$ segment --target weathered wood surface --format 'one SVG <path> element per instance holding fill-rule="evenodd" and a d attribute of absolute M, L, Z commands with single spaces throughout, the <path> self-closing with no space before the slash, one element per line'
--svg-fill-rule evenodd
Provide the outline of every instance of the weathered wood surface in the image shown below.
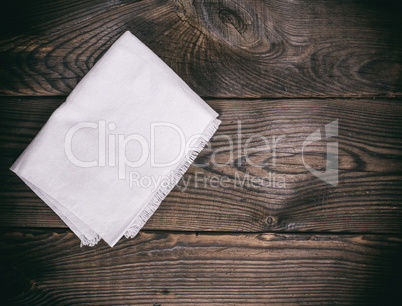
<path fill-rule="evenodd" d="M 288 100 L 212 100 L 206 101 L 221 114 L 222 123 L 209 148 L 205 148 L 178 186 L 171 192 L 154 215 L 146 225 L 145 229 L 199 231 L 302 231 L 400 233 L 402 221 L 402 132 L 402 105 L 399 100 L 357 100 L 331 99 L 325 100 L 292 99 Z M 64 98 L 19 98 L 4 97 L 0 99 L 2 133 L 0 144 L 2 185 L 0 191 L 0 224 L 7 226 L 46 227 L 65 227 L 64 223 L 15 175 L 8 169 L 37 133 L 53 111 L 62 103 Z M 307 164 L 321 171 L 325 170 L 326 147 L 327 141 L 319 141 L 303 148 L 303 142 L 312 132 L 337 119 L 339 124 L 338 136 L 329 138 L 327 142 L 339 142 L 339 185 L 332 186 L 311 174 L 303 164 L 303 153 Z M 268 178 L 271 174 L 271 179 L 253 183 L 252 178 Z M 250 138 L 256 135 L 265 136 L 267 143 L 260 138 Z M 250 163 L 262 164 L 263 168 L 254 166 Z M 273 138 L 279 139 L 275 148 Z"/>
<path fill-rule="evenodd" d="M 325 0 L 217 1 L 188 0 L 152 1 L 15 0 L 4 3 L 0 12 L 0 96 L 0 145 L 0 305 L 129 305 L 194 305 L 301 304 L 396 305 L 401 301 L 402 266 L 400 262 L 402 251 L 402 38 L 401 4 L 397 1 L 363 0 L 337 1 Z M 123 239 L 112 249 L 103 242 L 92 248 L 79 248 L 79 240 L 46 205 L 8 169 L 79 81 L 117 38 L 128 29 L 157 54 L 220 114 L 223 122 L 209 148 L 202 151 L 196 163 L 208 166 L 193 165 L 135 239 Z M 302 161 L 320 171 L 324 171 L 327 145 L 334 142 L 339 144 L 339 184 L 334 187 L 309 173 Z M 337 119 L 340 128 L 337 136 L 315 142 L 303 149 L 303 143 L 310 134 Z M 265 177 L 270 175 L 268 186 L 250 183 L 250 179 Z M 269 145 L 260 138 L 248 139 L 256 135 L 264 136 Z M 215 181 L 227 177 L 223 186 Z M 264 164 L 258 167 L 249 162 Z"/>
<path fill-rule="evenodd" d="M 201 305 L 290 304 L 300 305 L 304 304 L 327 305 L 331 304 L 366 305 L 385 305 L 389 303 L 399 304 L 401 296 L 399 286 L 401 279 L 400 255 L 402 239 L 375 235 L 359 236 L 264 234 L 245 234 L 141 233 L 133 240 L 124 240 L 111 250 L 103 241 L 97 248 L 79 247 L 78 238 L 68 231 L 3 231 L 0 237 L 1 261 L 5 264 L 0 275 L 6 302 L 21 305 L 75 305 L 79 304 L 114 305 L 133 305 L 174 304 Z"/>
<path fill-rule="evenodd" d="M 402 43 L 400 37 L 402 30 L 401 5 L 396 1 L 378 1 L 356 0 L 346 1 L 316 0 L 230 1 L 150 1 L 62 1 L 26 1 L 16 0 L 3 5 L 0 20 L 0 95 L 63 95 L 68 94 L 102 54 L 124 31 L 130 30 L 147 45 L 183 78 L 199 95 L 210 97 L 335 97 L 402 96 Z"/>

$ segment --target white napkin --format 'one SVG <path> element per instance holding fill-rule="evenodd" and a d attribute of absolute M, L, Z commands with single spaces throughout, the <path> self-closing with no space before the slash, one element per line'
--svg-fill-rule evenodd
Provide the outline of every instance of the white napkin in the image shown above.
<path fill-rule="evenodd" d="M 178 77 L 168 66 L 130 32 L 126 32 L 117 40 L 75 88 L 64 103 L 55 111 L 42 129 L 11 168 L 41 199 L 51 207 L 81 240 L 81 245 L 95 245 L 102 237 L 112 248 L 122 236 L 134 237 L 155 211 L 165 197 L 177 183 L 198 154 L 216 131 L 220 123 L 215 112 Z"/>

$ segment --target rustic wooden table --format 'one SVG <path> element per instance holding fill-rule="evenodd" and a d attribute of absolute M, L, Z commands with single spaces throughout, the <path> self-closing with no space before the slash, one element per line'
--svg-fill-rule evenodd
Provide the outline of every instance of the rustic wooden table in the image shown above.
<path fill-rule="evenodd" d="M 400 300 L 402 234 L 402 103 L 402 19 L 397 1 L 270 0 L 175 1 L 19 0 L 2 5 L 0 34 L 1 184 L 0 197 L 1 305 L 95 304 L 99 305 L 232 304 L 371 304 L 382 305 Z M 115 40 L 128 29 L 157 54 L 221 115 L 222 124 L 208 149 L 203 151 L 196 162 L 207 167 L 192 165 L 184 178 L 190 183 L 187 189 L 177 186 L 135 239 L 123 239 L 112 249 L 103 242 L 94 247 L 80 247 L 78 239 L 66 226 L 9 168 L 72 89 Z M 326 166 L 326 149 L 330 142 L 338 142 L 339 182 L 332 185 L 307 169 L 303 162 L 322 173 Z M 311 133 L 338 119 L 338 134 L 303 147 L 303 143 Z M 250 183 L 249 178 L 270 177 L 270 184 Z M 215 184 L 215 177 L 227 177 L 226 185 Z M 265 166 L 253 166 L 251 161 Z"/>

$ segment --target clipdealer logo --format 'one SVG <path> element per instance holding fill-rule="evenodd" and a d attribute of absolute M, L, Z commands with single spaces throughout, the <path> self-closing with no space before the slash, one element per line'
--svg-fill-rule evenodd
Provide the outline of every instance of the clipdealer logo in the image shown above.
<path fill-rule="evenodd" d="M 324 172 L 321 172 L 311 167 L 306 163 L 305 158 L 305 150 L 306 146 L 311 144 L 322 139 L 321 134 L 321 129 L 317 129 L 316 131 L 309 135 L 306 139 L 303 144 L 302 151 L 302 158 L 304 166 L 308 170 L 314 175 L 324 181 L 336 187 L 338 183 L 338 142 L 331 142 L 327 143 L 326 158 L 326 168 Z M 338 135 L 338 120 L 335 120 L 330 123 L 325 125 L 324 130 L 325 138 L 329 138 L 334 137 Z"/>
<path fill-rule="evenodd" d="M 186 138 L 184 132 L 173 123 L 161 122 L 152 123 L 150 127 L 150 135 L 144 138 L 145 135 L 133 133 L 128 135 L 116 132 L 116 123 L 101 120 L 97 122 L 81 122 L 71 127 L 66 134 L 64 151 L 69 161 L 76 166 L 84 168 L 101 167 L 117 167 L 118 179 L 123 180 L 127 179 L 127 168 L 135 171 L 128 171 L 130 188 L 155 188 L 169 178 L 157 177 L 143 177 L 138 169 L 144 165 L 153 168 L 160 168 L 173 166 L 194 149 L 194 143 L 204 135 L 199 134 Z M 258 168 L 267 168 L 272 169 L 276 166 L 277 150 L 279 143 L 285 141 L 286 135 L 274 136 L 267 136 L 260 133 L 252 135 L 246 138 L 242 138 L 241 121 L 238 121 L 237 133 L 230 135 L 216 135 L 213 139 L 219 139 L 229 143 L 213 150 L 208 142 L 204 150 L 211 153 L 209 159 L 200 164 L 194 163 L 197 168 L 201 168 L 211 165 L 218 168 L 229 166 L 236 168 L 247 165 Z M 326 144 L 326 164 L 325 171 L 316 170 L 308 164 L 305 157 L 309 154 L 307 147 L 315 142 L 338 136 L 338 119 L 324 125 L 323 134 L 320 128 L 309 135 L 304 141 L 302 147 L 302 161 L 305 168 L 315 176 L 333 186 L 338 186 L 338 143 L 334 141 Z M 233 181 L 234 187 L 239 186 L 286 188 L 286 178 L 284 174 L 276 171 L 265 171 L 263 177 L 251 175 L 247 172 L 235 171 L 234 177 L 230 178 L 224 175 L 216 175 L 216 177 L 208 177 L 208 182 L 198 179 L 201 173 L 197 172 L 197 178 L 193 184 L 196 188 L 200 184 L 208 184 L 212 187 L 227 187 L 228 183 Z M 155 145 L 168 130 L 175 135 L 177 143 L 175 157 L 157 163 L 156 153 L 158 148 L 159 155 L 165 155 L 165 148 Z M 262 163 L 254 163 L 250 157 L 261 152 L 271 156 Z M 88 148 L 74 146 L 73 137 L 79 137 L 88 141 Z M 190 183 L 185 181 L 183 177 L 178 185 L 179 189 L 181 181 L 185 191 Z M 222 152 L 229 153 L 224 155 L 227 160 L 221 161 Z M 162 129 L 164 133 L 158 135 L 158 130 Z M 242 160 L 246 164 L 242 166 Z"/>

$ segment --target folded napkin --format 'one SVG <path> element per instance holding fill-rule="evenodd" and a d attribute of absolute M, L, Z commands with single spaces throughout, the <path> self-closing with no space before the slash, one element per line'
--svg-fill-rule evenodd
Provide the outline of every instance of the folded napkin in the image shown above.
<path fill-rule="evenodd" d="M 43 201 L 49 205 L 81 240 L 81 245 L 94 246 L 102 237 L 112 248 L 122 236 L 134 237 L 155 211 L 165 197 L 178 182 L 195 158 L 216 131 L 220 123 L 215 112 L 196 94 L 159 58 L 130 32 L 126 32 L 118 39 L 80 82 L 64 102 L 52 115 L 49 120 L 11 168 Z"/>

